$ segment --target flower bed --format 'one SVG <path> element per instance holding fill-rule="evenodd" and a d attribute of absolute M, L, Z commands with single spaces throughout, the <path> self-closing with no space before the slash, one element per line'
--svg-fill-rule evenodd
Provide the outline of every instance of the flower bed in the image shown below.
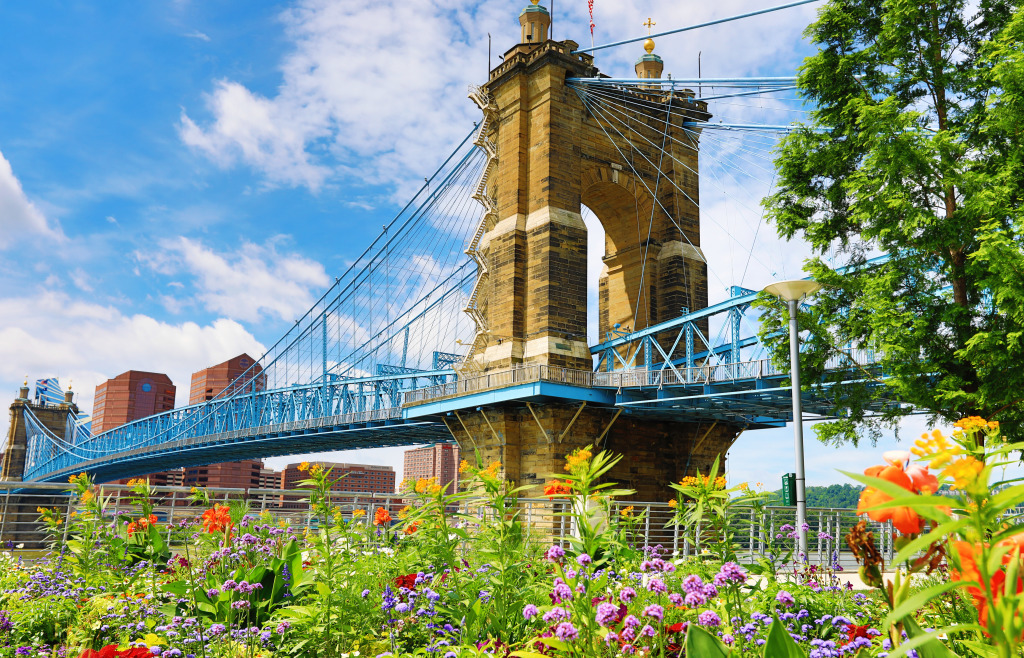
<path fill-rule="evenodd" d="M 630 539 L 647 520 L 630 507 L 613 514 L 613 502 L 630 494 L 603 479 L 619 458 L 585 449 L 568 454 L 566 471 L 545 488 L 553 513 L 569 516 L 574 534 L 559 544 L 530 529 L 517 510 L 518 491 L 500 478 L 501 464 L 462 466 L 468 491 L 449 495 L 430 479 L 405 484 L 412 504 L 400 511 L 378 508 L 372 515 L 346 514 L 331 501 L 332 472 L 307 465 L 308 502 L 315 521 L 303 530 L 248 512 L 243 501 L 211 505 L 204 491 L 194 491 L 191 502 L 203 511 L 168 528 L 154 513 L 153 492 L 145 481 L 133 481 L 130 512 L 111 515 L 108 496 L 84 474 L 70 479 L 76 508 L 66 529 L 62 515 L 42 509 L 54 546 L 46 558 L 29 564 L 0 553 L 0 656 L 166 657 L 170 658 L 284 656 L 566 656 L 1016 656 L 1023 631 L 1020 562 L 1021 530 L 1007 513 L 1024 499 L 1024 485 L 990 485 L 992 474 L 1016 447 L 1000 442 L 996 426 L 968 418 L 951 438 L 927 434 L 911 453 L 885 455 L 885 464 L 854 477 L 867 485 L 859 510 L 877 520 L 891 520 L 900 533 L 895 563 L 904 570 L 892 576 L 865 525 L 856 526 L 846 539 L 861 561 L 860 579 L 873 589 L 855 592 L 830 570 L 811 566 L 769 537 L 766 550 L 754 560 L 737 554 L 730 518 L 739 504 L 752 522 L 765 510 L 765 495 L 744 485 L 729 489 L 717 468 L 675 485 L 674 520 L 686 537 L 699 537 L 712 551 L 690 560 L 659 546 L 633 546 Z M 484 502 L 479 517 L 455 511 L 471 496 Z M 954 485 L 953 496 L 936 495 L 943 484 Z"/>

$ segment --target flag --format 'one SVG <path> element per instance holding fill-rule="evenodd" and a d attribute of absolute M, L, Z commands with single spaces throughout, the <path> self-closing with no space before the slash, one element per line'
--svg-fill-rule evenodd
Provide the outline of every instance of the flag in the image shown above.
<path fill-rule="evenodd" d="M 590 19 L 590 29 L 591 35 L 593 38 L 595 24 L 593 20 L 593 14 L 594 0 L 588 0 L 588 7 Z"/>

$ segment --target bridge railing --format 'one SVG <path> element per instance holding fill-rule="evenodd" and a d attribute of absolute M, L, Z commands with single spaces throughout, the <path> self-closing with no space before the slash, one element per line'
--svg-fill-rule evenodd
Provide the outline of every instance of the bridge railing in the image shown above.
<path fill-rule="evenodd" d="M 529 364 L 459 379 L 455 381 L 413 390 L 404 393 L 404 403 L 407 405 L 538 381 L 554 382 L 589 388 L 624 388 L 703 385 L 786 376 L 789 369 L 776 367 L 769 358 L 743 362 L 708 364 L 690 367 L 682 366 L 664 366 L 660 363 L 656 368 L 606 372 L 571 369 L 539 364 Z M 847 370 L 858 366 L 873 365 L 876 361 L 876 353 L 869 350 L 857 350 L 831 356 L 826 363 L 826 369 L 833 371 Z"/>
<path fill-rule="evenodd" d="M 0 550 L 18 547 L 26 552 L 46 549 L 48 538 L 46 527 L 39 519 L 38 507 L 51 508 L 64 520 L 62 527 L 65 533 L 75 507 L 64 484 L 31 484 L 19 482 L 0 482 Z M 715 543 L 709 535 L 688 538 L 679 527 L 668 524 L 676 511 L 663 502 L 616 501 L 612 507 L 612 514 L 622 517 L 629 514 L 633 527 L 629 538 L 635 545 L 650 546 L 660 545 L 668 552 L 683 557 L 700 555 Z M 757 557 L 770 555 L 772 545 L 785 552 L 794 547 L 795 538 L 789 537 L 789 526 L 795 525 L 795 509 L 787 507 L 769 507 L 762 516 L 747 508 L 735 508 L 730 523 L 739 556 L 751 561 Z M 308 503 L 309 490 L 231 489 L 209 488 L 211 501 L 245 500 L 253 517 L 267 516 L 275 523 L 282 523 L 298 530 L 315 526 L 316 522 Z M 843 541 L 843 535 L 861 519 L 852 509 L 808 508 L 807 515 L 809 530 L 809 563 L 852 568 L 854 561 Z M 520 499 L 520 519 L 538 540 L 567 543 L 575 531 L 566 500 Z M 396 518 L 399 510 L 414 500 L 400 494 L 333 492 L 332 499 L 347 522 L 371 523 L 376 509 L 383 506 Z M 191 504 L 189 487 L 153 487 L 156 516 L 160 526 L 166 529 L 169 539 L 173 528 L 197 520 L 206 508 Z M 129 503 L 129 487 L 122 485 L 104 485 L 104 494 L 111 497 L 106 511 L 112 519 L 119 515 L 138 516 L 138 509 Z M 879 539 L 881 552 L 888 560 L 895 554 L 891 525 L 869 522 L 869 527 Z M 462 502 L 458 511 L 467 516 L 483 521 L 495 513 L 482 499 L 470 499 Z"/>

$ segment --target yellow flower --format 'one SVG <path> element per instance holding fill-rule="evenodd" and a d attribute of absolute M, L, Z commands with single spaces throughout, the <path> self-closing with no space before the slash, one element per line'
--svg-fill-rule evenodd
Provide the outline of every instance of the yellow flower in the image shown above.
<path fill-rule="evenodd" d="M 739 485 L 740 489 L 744 491 L 744 492 L 748 492 L 750 491 L 750 487 L 749 483 L 745 482 L 744 482 Z"/>
<path fill-rule="evenodd" d="M 195 494 L 199 492 L 199 490 L 197 487 L 193 486 L 190 489 L 190 493 Z"/>
<path fill-rule="evenodd" d="M 930 459 L 929 466 L 935 469 L 941 468 L 950 462 L 955 456 L 963 453 L 962 448 L 948 440 L 937 428 L 930 434 L 922 434 L 921 438 L 916 440 L 910 452 L 923 459 Z"/>
<path fill-rule="evenodd" d="M 410 506 L 406 506 L 399 510 L 398 515 L 398 519 L 405 519 L 410 512 L 411 508 Z"/>
<path fill-rule="evenodd" d="M 969 416 L 954 423 L 954 426 L 963 430 L 966 432 L 973 432 L 986 429 L 989 425 L 989 423 L 979 416 Z"/>
<path fill-rule="evenodd" d="M 634 508 L 632 505 L 625 508 L 620 511 L 621 516 L 628 518 L 631 518 Z"/>
<path fill-rule="evenodd" d="M 37 513 L 42 514 L 46 514 L 50 511 L 46 508 L 40 507 L 37 507 Z"/>
<path fill-rule="evenodd" d="M 566 471 L 574 474 L 586 470 L 593 455 L 589 448 L 590 447 L 578 449 L 566 456 Z"/>
<path fill-rule="evenodd" d="M 970 456 L 966 456 L 953 461 L 942 471 L 942 475 L 954 479 L 952 489 L 966 489 L 976 482 L 977 478 L 984 468 L 984 463 Z"/>
<path fill-rule="evenodd" d="M 714 482 L 714 487 L 717 489 L 725 489 L 727 484 L 725 476 L 717 476 Z"/>
<path fill-rule="evenodd" d="M 282 519 L 278 522 L 279 527 L 283 528 L 287 528 L 288 527 L 288 523 L 286 520 Z"/>
<path fill-rule="evenodd" d="M 310 469 L 310 465 L 308 461 L 304 461 L 298 466 L 298 470 L 301 472 L 306 472 Z"/>
<path fill-rule="evenodd" d="M 139 478 L 133 478 L 128 481 L 128 486 L 133 487 L 142 486 L 146 484 L 146 480 Z"/>
<path fill-rule="evenodd" d="M 671 499 L 668 503 L 669 507 L 673 508 L 677 508 L 678 506 L 678 500 L 676 499 Z"/>
<path fill-rule="evenodd" d="M 94 496 L 93 492 L 87 489 L 81 496 L 80 501 L 83 503 L 88 503 Z"/>
<path fill-rule="evenodd" d="M 416 481 L 414 492 L 422 494 L 435 494 L 439 492 L 441 488 L 437 483 L 436 478 L 433 477 L 429 478 L 421 478 Z"/>
<path fill-rule="evenodd" d="M 360 518 L 365 516 L 366 514 L 366 510 L 362 509 L 356 509 L 352 511 L 352 517 L 355 518 Z"/>
<path fill-rule="evenodd" d="M 464 473 L 470 470 L 471 466 L 467 459 L 463 459 L 460 464 L 459 469 L 459 473 Z"/>
<path fill-rule="evenodd" d="M 314 476 L 319 475 L 323 470 L 323 466 L 318 463 L 312 465 L 309 470 L 310 475 Z"/>

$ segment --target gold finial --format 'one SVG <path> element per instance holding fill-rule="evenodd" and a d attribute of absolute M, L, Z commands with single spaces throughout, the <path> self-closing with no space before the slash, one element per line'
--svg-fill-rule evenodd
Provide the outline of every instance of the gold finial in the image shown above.
<path fill-rule="evenodd" d="M 536 6 L 539 2 L 539 0 L 531 0 L 532 4 Z"/>
<path fill-rule="evenodd" d="M 649 54 L 653 52 L 655 45 L 654 40 L 649 38 L 644 43 L 644 47 L 645 51 Z M 643 25 L 647 27 L 649 35 L 651 34 L 651 29 L 657 24 L 649 17 Z"/>

